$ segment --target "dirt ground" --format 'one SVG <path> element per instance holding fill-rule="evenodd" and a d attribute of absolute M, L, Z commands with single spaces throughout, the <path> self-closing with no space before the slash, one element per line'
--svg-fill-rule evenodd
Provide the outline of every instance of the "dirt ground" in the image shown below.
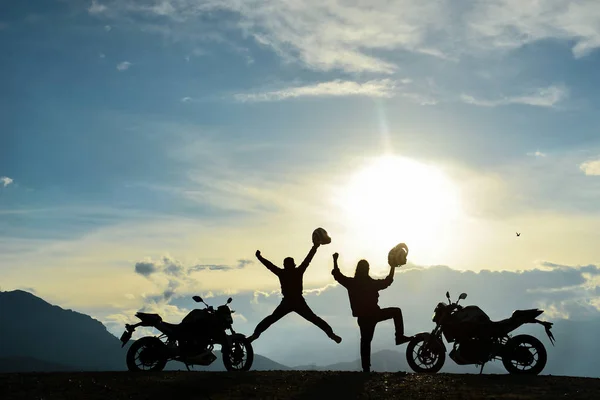
<path fill-rule="evenodd" d="M 171 372 L 149 373 L 109 372 L 85 373 L 38 373 L 0 374 L 0 399 L 52 400 L 57 399 L 87 399 L 91 400 L 108 399 L 210 399 L 214 400 L 229 399 L 560 399 L 600 399 L 600 379 L 551 376 L 519 377 L 504 375 L 462 375 L 446 374 L 428 375 L 397 373 L 370 373 L 330 371 L 270 371 L 266 372 L 231 373 L 221 372 Z"/>

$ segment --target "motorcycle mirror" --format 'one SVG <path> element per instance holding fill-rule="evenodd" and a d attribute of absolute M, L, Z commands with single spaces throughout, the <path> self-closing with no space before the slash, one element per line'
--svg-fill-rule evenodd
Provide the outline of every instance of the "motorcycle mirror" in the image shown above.
<path fill-rule="evenodd" d="M 462 293 L 459 297 L 459 300 L 462 300 L 467 298 L 467 294 L 466 293 Z"/>
<path fill-rule="evenodd" d="M 228 298 L 227 303 L 228 304 L 232 302 L 232 298 L 230 298 L 232 297 Z"/>
<path fill-rule="evenodd" d="M 450 300 L 450 295 L 448 291 L 447 290 L 446 295 L 447 299 Z"/>
<path fill-rule="evenodd" d="M 200 296 L 195 295 L 197 296 L 194 296 L 192 297 L 194 301 L 199 303 L 204 301 L 203 300 Z"/>

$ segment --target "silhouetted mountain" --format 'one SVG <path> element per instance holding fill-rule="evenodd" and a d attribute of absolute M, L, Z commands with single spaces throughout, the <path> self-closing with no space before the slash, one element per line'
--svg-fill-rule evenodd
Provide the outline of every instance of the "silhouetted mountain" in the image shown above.
<path fill-rule="evenodd" d="M 0 373 L 17 372 L 55 372 L 76 371 L 77 368 L 40 360 L 29 357 L 4 357 L 0 359 Z"/>
<path fill-rule="evenodd" d="M 125 370 L 125 352 L 120 346 L 120 341 L 106 329 L 103 324 L 87 315 L 52 305 L 28 292 L 16 290 L 8 292 L 0 292 L 0 338 L 0 357 L 20 357 L 31 358 L 56 365 L 63 365 L 80 370 Z"/>
<path fill-rule="evenodd" d="M 128 346 L 121 348 L 121 342 L 105 328 L 103 324 L 87 315 L 52 305 L 28 292 L 18 290 L 9 292 L 0 292 L 0 346 L 0 372 L 57 371 L 106 371 L 126 369 L 125 356 Z M 256 354 L 252 370 L 288 370 L 291 368 Z M 219 358 L 208 367 L 195 367 L 194 370 L 225 371 L 220 352 L 214 352 Z M 186 370 L 185 365 L 178 362 L 172 362 L 167 366 L 167 370 Z"/>

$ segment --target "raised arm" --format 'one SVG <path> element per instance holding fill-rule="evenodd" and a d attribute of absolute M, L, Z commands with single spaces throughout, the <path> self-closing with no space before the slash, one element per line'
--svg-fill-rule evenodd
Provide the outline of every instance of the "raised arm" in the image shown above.
<path fill-rule="evenodd" d="M 382 290 L 388 287 L 392 284 L 394 275 L 395 269 L 394 267 L 390 267 L 390 271 L 387 277 L 382 279 L 375 279 L 377 290 Z"/>
<path fill-rule="evenodd" d="M 317 250 L 320 245 L 315 243 L 299 267 L 301 270 L 306 271 L 315 254 Z"/>
<path fill-rule="evenodd" d="M 334 252 L 333 256 L 334 266 L 332 272 L 332 274 L 335 280 L 343 286 L 348 287 L 347 285 L 350 283 L 351 278 L 347 277 L 340 272 L 337 261 L 339 256 L 339 254 Z"/>
<path fill-rule="evenodd" d="M 257 250 L 255 254 L 259 261 L 273 273 L 278 276 L 282 268 L 279 268 L 272 263 L 268 260 L 261 256 L 261 254 L 260 250 Z"/>

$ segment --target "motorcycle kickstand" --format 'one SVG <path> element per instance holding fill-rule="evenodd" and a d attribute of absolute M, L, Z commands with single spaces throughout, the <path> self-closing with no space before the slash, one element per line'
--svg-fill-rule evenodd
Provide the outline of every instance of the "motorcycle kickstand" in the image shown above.
<path fill-rule="evenodd" d="M 479 373 L 481 376 L 484 367 L 485 365 L 485 363 L 483 363 L 482 365 L 481 363 L 480 373 Z"/>
<path fill-rule="evenodd" d="M 188 372 L 190 371 L 189 365 L 187 363 L 185 364 Z"/>

